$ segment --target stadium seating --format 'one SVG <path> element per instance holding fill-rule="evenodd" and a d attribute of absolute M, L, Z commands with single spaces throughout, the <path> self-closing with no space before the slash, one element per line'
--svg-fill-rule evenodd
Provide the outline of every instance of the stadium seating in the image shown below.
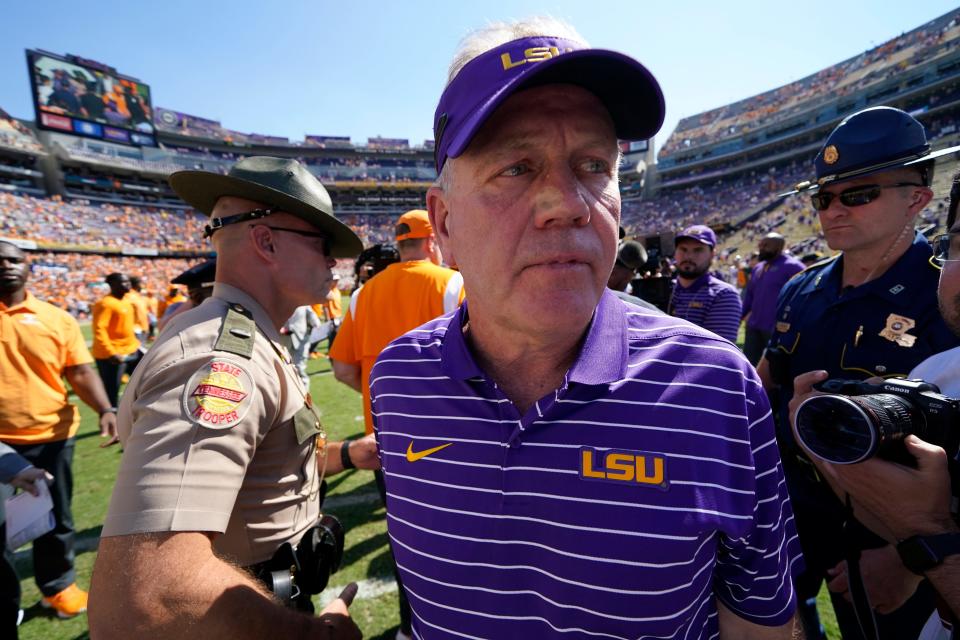
<path fill-rule="evenodd" d="M 813 109 L 840 96 L 848 96 L 863 92 L 866 88 L 954 50 L 960 45 L 960 11 L 944 16 L 884 43 L 875 48 L 802 79 L 771 91 L 683 119 L 661 149 L 659 155 L 663 159 L 681 151 L 745 133 L 783 121 L 800 112 Z"/>

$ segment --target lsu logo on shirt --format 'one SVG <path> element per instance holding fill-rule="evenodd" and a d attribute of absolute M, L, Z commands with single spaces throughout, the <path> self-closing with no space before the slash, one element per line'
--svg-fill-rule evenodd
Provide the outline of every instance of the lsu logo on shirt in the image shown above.
<path fill-rule="evenodd" d="M 556 57 L 572 49 L 562 50 L 555 46 L 549 47 L 533 47 L 525 49 L 522 53 L 522 57 L 517 60 L 513 59 L 511 53 L 507 52 L 501 54 L 501 60 L 504 71 L 529 63 L 536 63 Z"/>
<path fill-rule="evenodd" d="M 583 446 L 579 451 L 579 468 L 581 480 L 600 480 L 612 482 L 636 484 L 667 490 L 669 486 L 666 473 L 666 456 L 646 452 L 617 450 L 600 450 Z"/>

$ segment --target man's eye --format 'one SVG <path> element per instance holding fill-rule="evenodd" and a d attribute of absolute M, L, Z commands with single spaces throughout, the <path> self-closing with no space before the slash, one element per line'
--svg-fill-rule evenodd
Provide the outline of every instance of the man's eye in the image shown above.
<path fill-rule="evenodd" d="M 587 171 L 591 173 L 607 173 L 609 165 L 604 161 L 596 159 L 592 159 L 584 162 L 581 166 Z"/>
<path fill-rule="evenodd" d="M 500 173 L 499 175 L 509 177 L 514 177 L 522 175 L 528 172 L 529 168 L 525 165 L 521 164 L 517 164 L 509 167 Z"/>

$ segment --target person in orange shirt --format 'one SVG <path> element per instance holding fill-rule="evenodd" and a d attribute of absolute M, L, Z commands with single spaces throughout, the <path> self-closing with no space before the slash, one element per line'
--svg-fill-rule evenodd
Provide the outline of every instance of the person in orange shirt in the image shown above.
<path fill-rule="evenodd" d="M 140 343 L 135 334 L 135 312 L 133 304 L 126 296 L 132 286 L 127 275 L 115 272 L 107 275 L 106 282 L 110 287 L 110 293 L 95 304 L 93 310 L 93 356 L 96 360 L 98 370 L 112 408 L 117 406 L 122 375 L 127 371 L 128 364 L 134 364 L 138 358 Z"/>
<path fill-rule="evenodd" d="M 180 292 L 179 287 L 171 286 L 166 297 L 158 302 L 158 320 L 163 318 L 167 309 L 173 305 L 186 302 L 187 298 Z"/>
<path fill-rule="evenodd" d="M 332 347 L 342 321 L 342 296 L 339 288 L 340 276 L 334 273 L 329 292 L 324 301 L 320 306 L 322 315 L 318 313 L 328 324 L 328 331 L 327 335 L 328 345 L 328 354 Z"/>
<path fill-rule="evenodd" d="M 352 295 L 349 307 L 329 354 L 334 374 L 339 381 L 362 393 L 367 435 L 373 432 L 370 401 L 369 373 L 378 355 L 392 340 L 440 315 L 454 311 L 464 299 L 462 275 L 441 265 L 442 257 L 426 210 L 414 210 L 401 215 L 396 226 L 396 237 L 400 260 L 374 276 Z M 409 638 L 411 634 L 410 609 L 397 575 L 401 623 L 397 638 Z M 382 499 L 385 495 L 382 476 L 378 470 L 375 475 Z"/>
<path fill-rule="evenodd" d="M 140 277 L 134 276 L 129 278 L 131 287 L 126 296 L 134 306 L 134 330 L 137 337 L 141 342 L 145 341 L 150 330 L 149 313 L 145 297 L 141 294 L 142 286 L 142 281 Z"/>
<path fill-rule="evenodd" d="M 87 593 L 76 586 L 74 564 L 74 533 L 71 506 L 73 477 L 71 468 L 76 436 L 80 421 L 77 408 L 68 402 L 64 376 L 78 397 L 100 415 L 99 424 L 101 436 L 109 438 L 102 447 L 116 442 L 116 418 L 101 381 L 91 366 L 93 359 L 86 346 L 76 320 L 63 310 L 40 300 L 25 290 L 29 269 L 25 253 L 13 244 L 0 241 L 0 402 L 0 441 L 8 445 L 38 469 L 43 469 L 54 477 L 50 486 L 55 522 L 55 529 L 33 541 L 33 563 L 35 580 L 43 596 L 42 605 L 54 608 L 60 617 L 70 617 L 87 610 Z M 0 582 L 0 601 L 5 609 L 19 610 L 20 597 L 19 580 L 5 553 L 6 537 L 0 533 L 0 559 Z"/>

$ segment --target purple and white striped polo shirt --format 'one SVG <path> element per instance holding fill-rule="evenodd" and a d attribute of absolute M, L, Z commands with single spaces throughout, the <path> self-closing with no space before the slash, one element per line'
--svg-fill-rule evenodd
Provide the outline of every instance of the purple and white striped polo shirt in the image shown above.
<path fill-rule="evenodd" d="M 602 297 L 580 353 L 561 387 L 538 401 L 523 416 L 476 364 L 461 332 L 468 305 L 401 336 L 384 350 L 371 372 L 373 417 L 386 481 L 388 529 L 398 567 L 413 610 L 415 636 L 421 638 L 611 638 L 712 638 L 718 633 L 716 598 L 745 619 L 764 625 L 782 625 L 791 618 L 795 605 L 791 578 L 800 556 L 768 404 L 754 370 L 734 346 L 685 321 L 625 305 L 607 290 Z"/>
<path fill-rule="evenodd" d="M 674 284 L 668 311 L 672 315 L 686 320 L 715 333 L 732 342 L 736 342 L 742 315 L 742 303 L 738 291 L 730 285 L 707 272 L 697 279 L 688 287 L 684 287 L 677 280 Z"/>

